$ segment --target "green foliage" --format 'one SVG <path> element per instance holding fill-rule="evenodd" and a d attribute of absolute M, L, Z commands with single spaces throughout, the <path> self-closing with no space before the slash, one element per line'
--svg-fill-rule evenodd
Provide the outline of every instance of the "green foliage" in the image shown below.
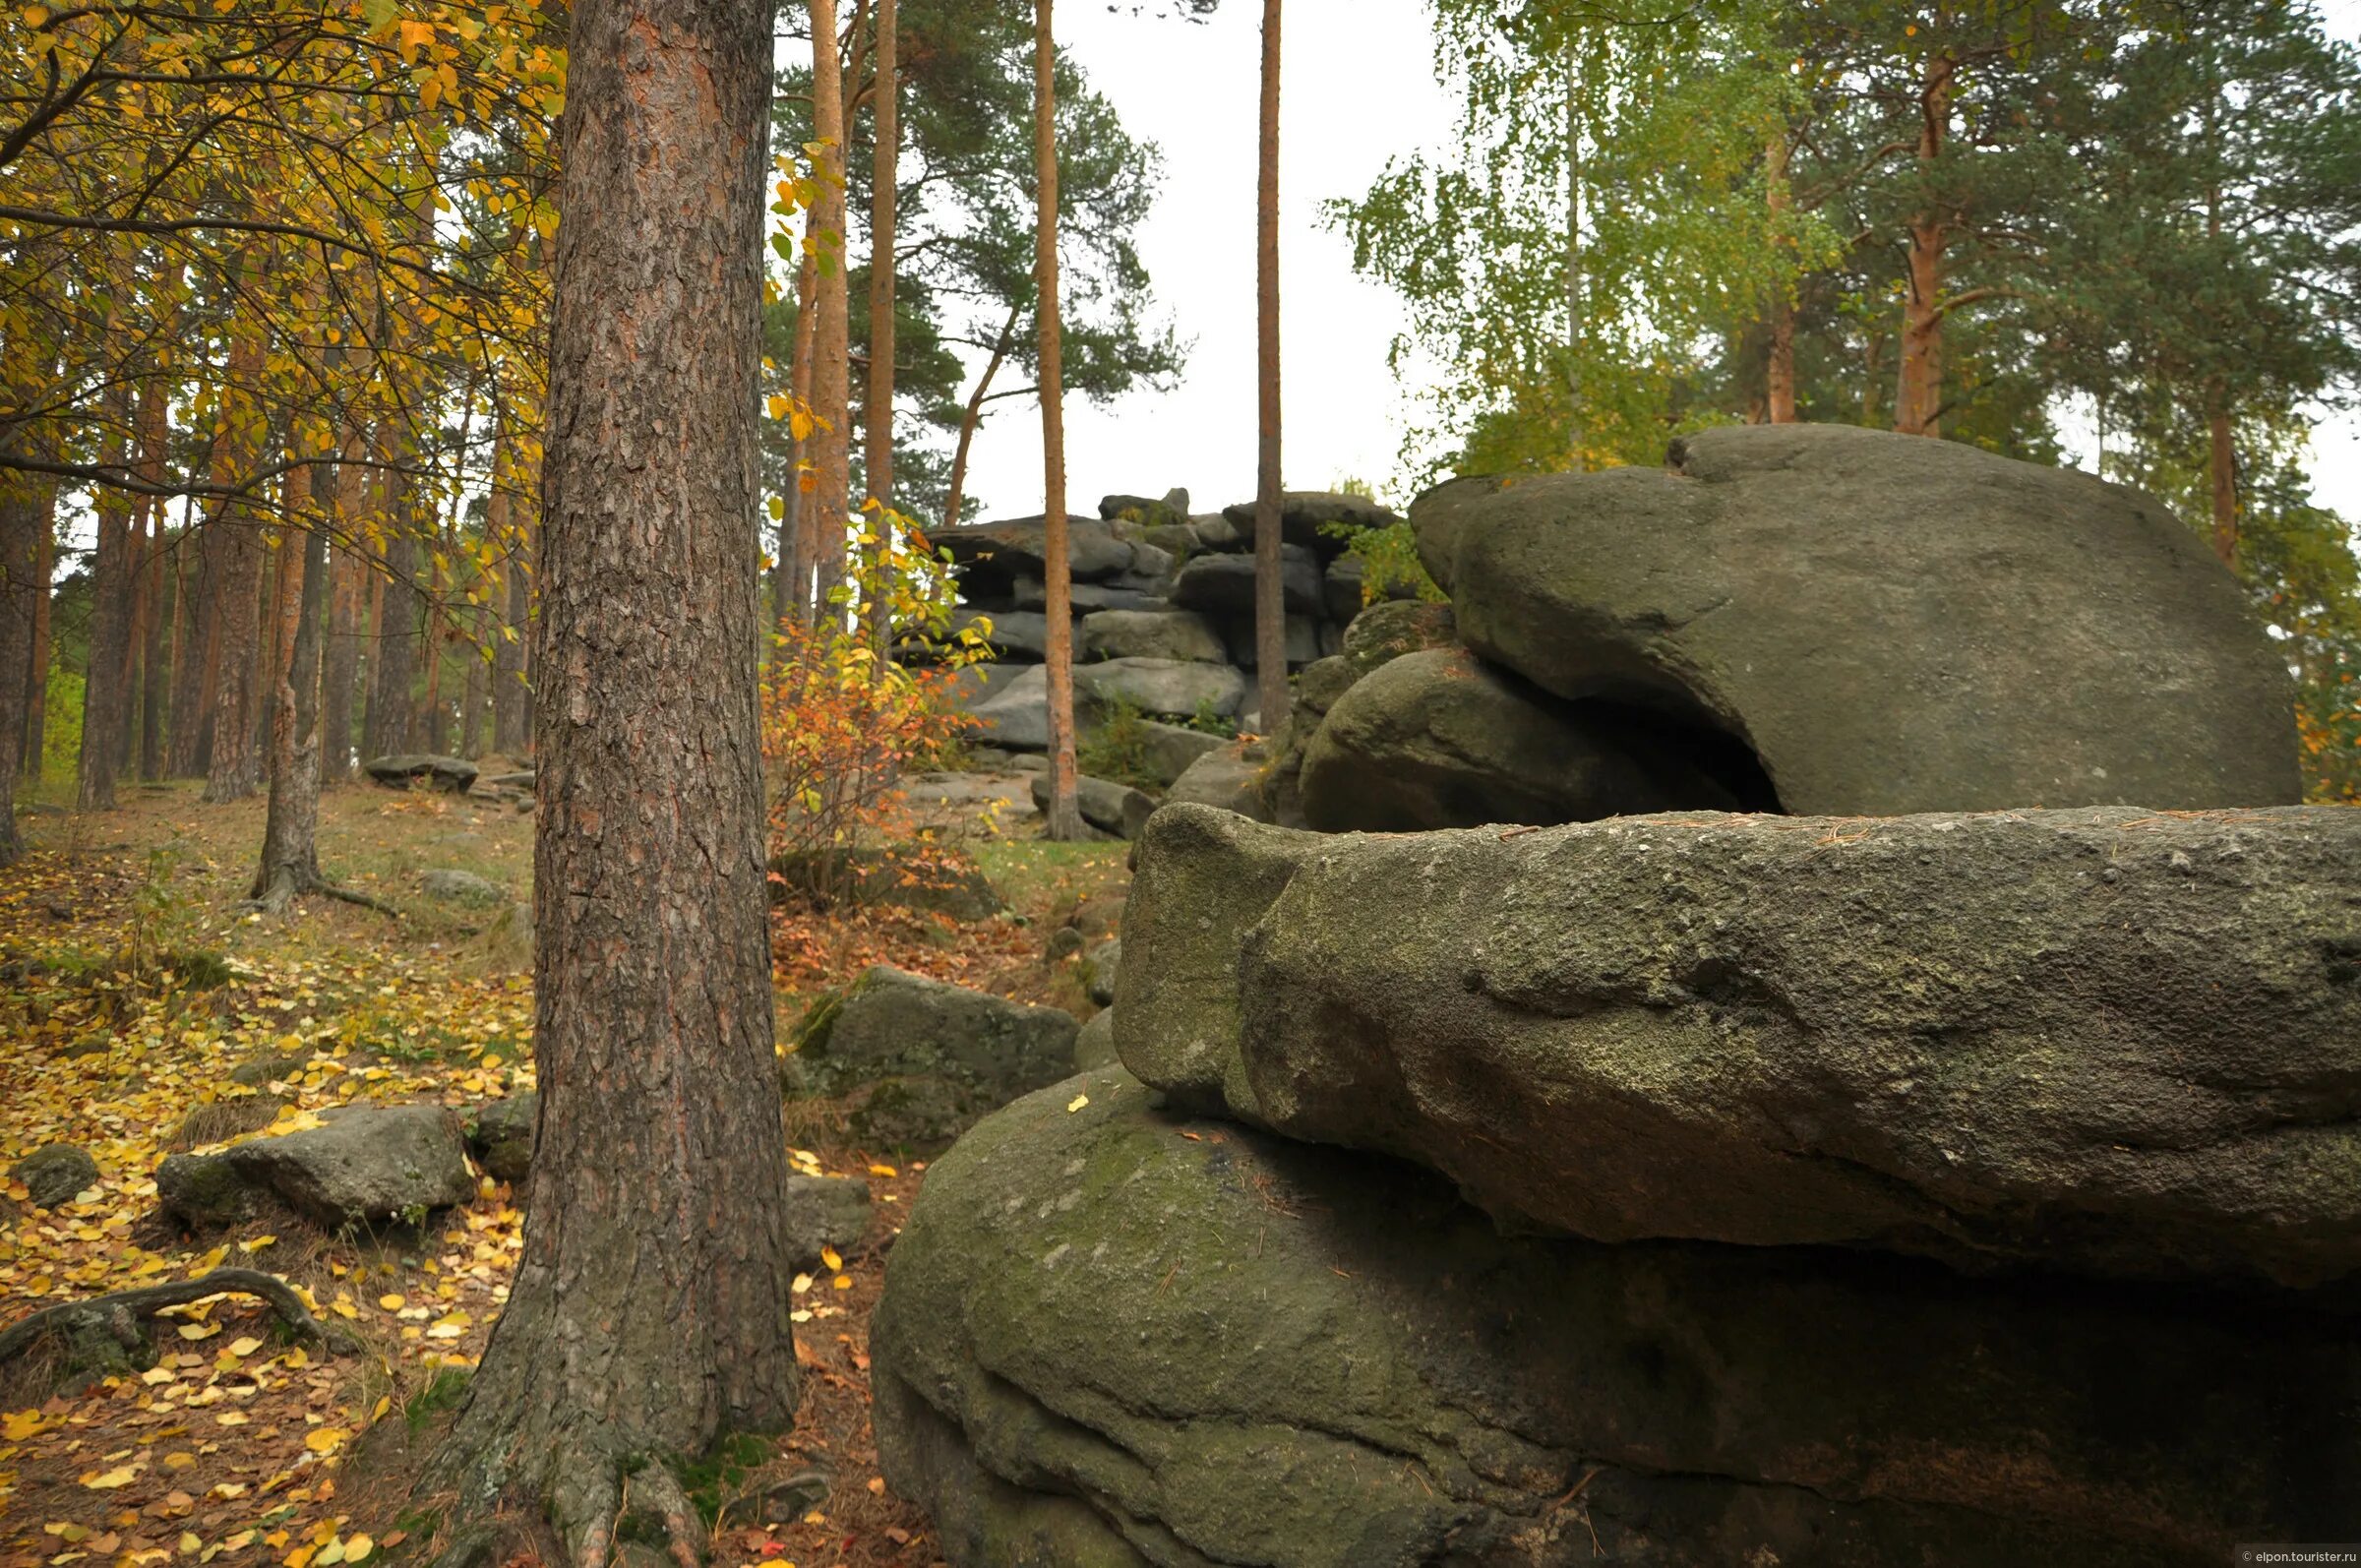
<path fill-rule="evenodd" d="M 1076 754 L 1077 766 L 1084 775 L 1160 793 L 1164 785 L 1149 767 L 1147 720 L 1142 710 L 1130 701 L 1118 697 L 1102 706 L 1097 724 L 1083 736 Z"/>
<path fill-rule="evenodd" d="M 1182 722 L 1182 727 L 1227 739 L 1234 738 L 1240 733 L 1236 719 L 1218 713 L 1211 698 L 1201 698 L 1194 712 Z"/>
<path fill-rule="evenodd" d="M 81 746 L 85 678 L 81 672 L 53 665 L 46 684 L 43 716 L 42 769 L 45 778 L 70 780 L 76 776 Z"/>
<path fill-rule="evenodd" d="M 1411 596 L 1430 602 L 1444 602 L 1448 597 L 1432 579 L 1417 553 L 1415 533 L 1407 520 L 1398 520 L 1378 526 L 1360 526 L 1344 522 L 1323 523 L 1321 532 L 1347 541 L 1345 554 L 1360 562 L 1362 569 L 1362 602 L 1364 606 L 1399 595 L 1396 590 L 1406 590 Z"/>

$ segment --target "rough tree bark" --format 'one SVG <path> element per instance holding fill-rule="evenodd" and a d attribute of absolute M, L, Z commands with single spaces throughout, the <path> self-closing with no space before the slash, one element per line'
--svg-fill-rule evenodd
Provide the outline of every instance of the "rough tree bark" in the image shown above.
<path fill-rule="evenodd" d="M 1899 367 L 1894 428 L 1901 433 L 1939 437 L 1944 376 L 1944 255 L 1953 231 L 1949 215 L 1932 203 L 1909 222 L 1907 287 L 1903 304 L 1902 359 Z M 1948 142 L 1957 65 L 1947 52 L 1930 58 L 1919 99 L 1920 127 L 1917 153 L 1921 175 L 1929 178 Z"/>
<path fill-rule="evenodd" d="M 265 838 L 250 900 L 271 913 L 283 912 L 294 898 L 309 892 L 330 890 L 318 864 L 317 831 L 321 786 L 321 638 L 330 573 L 327 534 L 288 523 L 282 534 L 282 577 L 294 590 L 282 589 L 278 632 L 286 650 L 282 677 L 272 693 L 272 725 Z M 300 518 L 310 500 L 310 469 L 297 467 L 288 476 L 288 516 Z"/>
<path fill-rule="evenodd" d="M 1769 304 L 1767 383 L 1767 419 L 1774 424 L 1797 423 L 1795 380 L 1793 301 L 1785 282 L 1774 284 Z M 1783 126 L 1767 141 L 1765 165 L 1768 207 L 1775 234 L 1783 245 L 1785 220 L 1792 205 L 1787 173 L 1790 153 L 1787 130 Z"/>
<path fill-rule="evenodd" d="M 203 801 L 215 804 L 249 798 L 261 787 L 262 767 L 256 737 L 263 684 L 257 670 L 263 650 L 259 613 L 263 556 L 260 509 L 243 501 L 224 503 L 210 524 L 219 533 L 215 579 L 213 725 Z M 241 483 L 250 478 L 263 452 L 263 417 L 244 391 L 256 386 L 263 355 L 263 339 L 251 324 L 242 323 L 231 347 L 221 425 L 215 444 L 220 469 Z"/>
<path fill-rule="evenodd" d="M 0 482 L 0 867 L 15 863 L 23 851 L 15 820 L 14 796 L 27 737 L 26 706 L 30 684 L 23 678 L 31 653 L 36 600 L 46 595 L 40 572 L 43 554 L 39 538 L 42 511 L 34 484 L 21 477 Z"/>
<path fill-rule="evenodd" d="M 177 599 L 173 666 L 175 673 L 170 698 L 166 742 L 168 775 L 182 779 L 204 773 L 207 732 L 210 726 L 215 645 L 215 586 L 221 530 L 212 524 L 220 504 L 214 503 L 182 547 L 182 583 Z M 218 474 L 213 456 L 208 456 L 209 479 Z"/>
<path fill-rule="evenodd" d="M 780 1204 L 788 1174 L 775 1081 L 753 633 L 758 606 L 757 392 L 772 15 L 766 0 L 581 0 L 573 13 L 570 94 L 560 133 L 565 222 L 557 237 L 534 673 L 539 690 L 534 1047 L 541 1100 L 520 1267 L 462 1412 L 431 1470 L 456 1483 L 461 1523 L 449 1558 L 482 1561 L 495 1516 L 545 1515 L 571 1562 L 590 1568 L 613 1560 L 626 1504 L 688 1564 L 701 1552 L 701 1525 L 669 1465 L 734 1431 L 783 1431 L 797 1408 L 790 1262 Z"/>
<path fill-rule="evenodd" d="M 413 690 L 418 669 L 419 620 L 422 601 L 414 582 L 416 552 L 408 515 L 393 515 L 383 554 L 383 573 L 372 652 L 373 675 L 371 679 L 364 751 L 371 757 L 409 751 L 412 747 Z"/>
<path fill-rule="evenodd" d="M 1278 219 L 1282 0 L 1264 0 L 1257 211 L 1258 473 L 1254 546 L 1255 562 L 1254 595 L 1258 702 L 1262 732 L 1275 735 L 1288 718 L 1290 698 L 1283 579 L 1282 418 Z"/>
<path fill-rule="evenodd" d="M 340 442 L 334 493 L 335 542 L 331 545 L 329 625 L 324 651 L 320 766 L 324 785 L 342 784 L 353 776 L 354 696 L 362 663 L 364 566 L 355 549 L 364 529 L 370 498 L 369 440 L 366 420 L 356 412 L 346 417 Z"/>
<path fill-rule="evenodd" d="M 27 709 L 23 731 L 25 752 L 21 771 L 24 777 L 38 783 L 44 776 L 45 715 L 49 669 L 51 661 L 51 593 L 56 562 L 55 529 L 56 484 L 44 479 L 35 487 L 36 565 L 34 569 L 31 636 L 26 696 Z"/>
<path fill-rule="evenodd" d="M 847 209 L 844 190 L 846 129 L 835 0 L 810 0 L 814 60 L 814 122 L 816 139 L 827 147 L 819 159 L 820 195 L 812 211 L 818 244 L 836 248 L 836 262 L 817 269 L 814 299 L 813 412 L 819 425 L 813 438 L 816 487 L 804 506 L 819 614 L 826 615 L 829 596 L 843 583 L 846 573 L 850 445 L 848 282 L 843 263 Z"/>
<path fill-rule="evenodd" d="M 1070 559 L 1068 550 L 1062 414 L 1062 354 L 1058 243 L 1059 176 L 1057 152 L 1053 0 L 1036 0 L 1034 139 L 1037 208 L 1035 274 L 1039 338 L 1039 374 L 1045 471 L 1044 546 L 1046 584 L 1049 791 L 1046 833 L 1052 841 L 1073 841 L 1083 835 L 1077 793 L 1071 669 Z"/>
<path fill-rule="evenodd" d="M 83 712 L 83 730 L 78 762 L 78 807 L 85 812 L 114 808 L 119 741 L 128 694 L 122 690 L 122 675 L 130 629 L 130 503 L 124 492 L 108 487 L 97 495 L 89 640 Z M 106 462 L 119 466 L 126 458 L 130 418 L 127 392 L 120 385 L 107 393 Z"/>

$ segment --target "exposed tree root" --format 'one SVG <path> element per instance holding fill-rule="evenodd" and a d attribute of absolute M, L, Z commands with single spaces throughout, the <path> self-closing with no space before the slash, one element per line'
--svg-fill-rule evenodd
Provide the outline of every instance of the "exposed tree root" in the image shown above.
<path fill-rule="evenodd" d="M 333 1353 L 352 1349 L 355 1342 L 348 1335 L 330 1329 L 311 1314 L 295 1293 L 275 1277 L 255 1270 L 224 1268 L 191 1281 L 166 1282 L 50 1306 L 28 1315 L 0 1332 L 0 1362 L 7 1361 L 42 1339 L 105 1327 L 121 1342 L 133 1334 L 135 1324 L 167 1308 L 225 1294 L 250 1296 L 264 1300 L 291 1330 Z"/>
<path fill-rule="evenodd" d="M 240 905 L 241 909 L 278 916 L 284 914 L 299 897 L 310 895 L 324 896 L 377 912 L 395 920 L 401 919 L 400 912 L 392 905 L 330 880 L 317 873 L 304 874 L 282 865 L 265 885 Z"/>
<path fill-rule="evenodd" d="M 574 1442 L 561 1447 L 550 1461 L 541 1486 L 501 1485 L 494 1476 L 501 1467 L 477 1462 L 463 1490 L 475 1508 L 451 1524 L 433 1568 L 485 1568 L 504 1554 L 503 1530 L 514 1528 L 516 1515 L 504 1506 L 535 1498 L 569 1568 L 703 1568 L 711 1546 L 701 1516 L 676 1475 L 662 1462 L 642 1456 L 622 1457 L 593 1442 Z"/>

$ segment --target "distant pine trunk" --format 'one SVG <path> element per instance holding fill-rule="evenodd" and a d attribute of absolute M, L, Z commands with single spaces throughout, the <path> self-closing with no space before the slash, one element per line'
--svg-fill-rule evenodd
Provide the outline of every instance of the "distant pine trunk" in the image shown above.
<path fill-rule="evenodd" d="M 845 581 L 850 476 L 849 349 L 849 298 L 844 256 L 840 253 L 831 265 L 818 267 L 815 290 L 814 382 L 813 411 L 820 426 L 814 436 L 816 488 L 806 504 L 819 613 L 826 615 L 829 597 Z M 841 61 L 833 0 L 811 0 L 814 60 L 814 119 L 816 139 L 822 144 L 820 193 L 814 211 L 817 232 L 842 239 L 847 227 L 844 189 L 846 134 Z"/>
<path fill-rule="evenodd" d="M 1774 282 L 1768 309 L 1768 337 L 1766 382 L 1768 422 L 1776 424 L 1797 423 L 1794 306 L 1786 282 Z M 1784 229 L 1786 217 L 1791 207 L 1791 191 L 1788 180 L 1789 148 L 1787 131 L 1784 125 L 1767 141 L 1765 162 L 1768 209 L 1775 233 Z"/>
<path fill-rule="evenodd" d="M 23 730 L 25 751 L 21 771 L 25 778 L 37 782 L 45 776 L 45 713 L 51 658 L 51 594 L 56 563 L 55 526 L 56 482 L 45 480 L 38 482 L 34 490 L 36 565 L 34 569 L 31 636 L 26 694 L 27 711 Z"/>
<path fill-rule="evenodd" d="M 1258 475 L 1254 545 L 1255 565 L 1254 593 L 1258 702 L 1263 733 L 1276 733 L 1289 717 L 1290 695 L 1284 596 L 1281 359 L 1279 270 L 1279 164 L 1282 0 L 1264 0 L 1257 211 Z"/>
<path fill-rule="evenodd" d="M 1046 566 L 1046 662 L 1050 788 L 1046 831 L 1052 841 L 1077 841 L 1084 833 L 1078 804 L 1071 668 L 1071 590 L 1062 415 L 1062 354 L 1058 239 L 1059 171 L 1057 151 L 1053 0 L 1035 0 L 1035 163 L 1037 194 L 1035 272 L 1039 338 L 1039 387 L 1045 465 L 1044 551 Z"/>
<path fill-rule="evenodd" d="M 2208 471 L 2210 505 L 2211 540 L 2215 553 L 2225 566 L 2236 568 L 2239 547 L 2238 488 L 2236 455 L 2232 422 L 2224 392 L 2217 382 L 2208 389 L 2209 460 Z"/>
<path fill-rule="evenodd" d="M 131 599 L 131 502 L 123 489 L 105 485 L 96 496 L 90 625 L 78 774 L 78 807 L 85 812 L 114 808 L 119 747 L 128 694 L 121 688 L 130 633 Z M 120 384 L 108 391 L 104 402 L 108 433 L 101 448 L 103 462 L 120 469 L 129 454 L 131 418 L 128 390 Z"/>
<path fill-rule="evenodd" d="M 43 553 L 39 536 L 42 513 L 36 485 L 21 475 L 0 479 L 0 867 L 15 863 L 23 851 L 16 823 L 14 800 L 28 731 L 26 705 L 30 683 L 23 677 L 31 655 L 36 600 L 45 593 L 41 570 Z"/>
<path fill-rule="evenodd" d="M 1898 372 L 1894 429 L 1907 434 L 1939 437 L 1944 384 L 1944 258 L 1953 227 L 1949 216 L 1931 205 L 1909 221 L 1906 288 L 1903 304 L 1902 356 Z M 1920 127 L 1917 154 L 1921 176 L 1929 178 L 1948 142 L 1957 66 L 1949 54 L 1939 54 L 1930 59 L 1919 99 Z"/>
<path fill-rule="evenodd" d="M 203 800 L 215 804 L 248 798 L 262 786 L 262 763 L 256 733 L 263 711 L 263 673 L 270 656 L 261 638 L 260 606 L 264 557 L 261 509 L 249 499 L 224 504 L 211 524 L 219 534 L 215 595 L 213 725 Z M 263 338 L 255 325 L 241 321 L 229 355 L 228 390 L 216 441 L 219 468 L 241 486 L 252 482 L 262 455 L 262 416 L 246 390 L 256 387 L 264 356 Z"/>

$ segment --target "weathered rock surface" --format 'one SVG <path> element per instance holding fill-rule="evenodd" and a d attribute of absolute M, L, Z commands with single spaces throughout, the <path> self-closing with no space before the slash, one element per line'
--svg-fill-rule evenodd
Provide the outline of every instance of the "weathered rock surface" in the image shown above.
<path fill-rule="evenodd" d="M 437 790 L 454 794 L 465 794 L 480 774 L 476 764 L 454 757 L 419 754 L 401 754 L 382 757 L 363 762 L 363 769 L 376 783 L 392 788 L 404 789 L 422 781 Z"/>
<path fill-rule="evenodd" d="M 1144 719 L 1140 725 L 1142 759 L 1148 770 L 1160 783 L 1169 786 L 1178 781 L 1198 758 L 1228 744 L 1224 737 L 1200 730 Z"/>
<path fill-rule="evenodd" d="M 479 874 L 461 870 L 445 868 L 428 870 L 421 876 L 421 887 L 427 896 L 437 901 L 479 907 L 485 907 L 506 902 L 508 897 L 500 886 Z"/>
<path fill-rule="evenodd" d="M 2241 1540 L 2338 1538 L 2361 1484 L 2361 1427 L 2350 1418 L 2361 1355 L 2345 1325 L 2288 1311 L 2052 1281 L 1964 1281 L 1914 1259 L 1685 1244 L 1613 1245 L 1507 1236 L 1430 1178 L 1395 1162 L 1160 1116 L 1125 1073 L 1108 1069 L 1031 1096 L 983 1123 L 937 1163 L 891 1256 L 872 1335 L 878 1445 L 888 1483 L 932 1509 L 954 1568 L 1260 1564 L 1299 1568 L 1424 1568 L 1428 1565 L 1912 1565 L 1916 1568 L 2212 1568 Z"/>
<path fill-rule="evenodd" d="M 1047 657 L 1048 620 L 1041 613 L 1018 610 L 997 610 L 992 612 L 962 611 L 952 618 L 949 628 L 951 635 L 973 627 L 1000 659 L 1038 661 Z"/>
<path fill-rule="evenodd" d="M 1382 601 L 1363 610 L 1346 626 L 1342 639 L 1342 655 L 1364 675 L 1395 658 L 1423 649 L 1457 647 L 1454 614 L 1449 604 L 1410 599 Z"/>
<path fill-rule="evenodd" d="M 1216 613 L 1251 615 L 1253 608 L 1254 562 L 1250 556 L 1217 554 L 1195 557 L 1181 566 L 1175 579 L 1171 598 L 1180 607 Z M 1291 614 L 1317 616 L 1323 612 L 1322 576 L 1318 561 L 1310 550 L 1291 544 L 1283 550 L 1282 581 L 1285 610 Z"/>
<path fill-rule="evenodd" d="M 100 1174 L 92 1157 L 79 1146 L 61 1143 L 43 1146 L 16 1162 L 9 1170 L 9 1176 L 27 1187 L 29 1201 L 37 1209 L 50 1210 L 72 1202 L 78 1194 L 98 1184 Z"/>
<path fill-rule="evenodd" d="M 1304 666 L 1319 657 L 1323 651 L 1322 634 L 1324 624 L 1304 615 L 1289 613 L 1283 623 L 1283 651 L 1290 666 Z M 1259 663 L 1255 625 L 1250 615 L 1233 615 L 1222 617 L 1222 628 L 1230 659 L 1242 669 L 1256 669 Z"/>
<path fill-rule="evenodd" d="M 1242 676 L 1230 666 L 1170 659 L 1131 657 L 1074 666 L 1073 682 L 1078 701 L 1085 695 L 1099 705 L 1125 701 L 1145 713 L 1188 717 L 1205 709 L 1218 716 L 1236 715 L 1246 692 Z"/>
<path fill-rule="evenodd" d="M 842 1253 L 855 1247 L 864 1238 L 874 1204 L 868 1184 L 856 1178 L 792 1174 L 787 1177 L 783 1221 L 793 1266 L 800 1269 L 819 1266 L 823 1248 L 833 1248 Z"/>
<path fill-rule="evenodd" d="M 2299 798 L 2288 673 L 2236 583 L 2194 533 L 2154 499 L 2086 476 L 2014 461 L 1960 445 L 1853 428 L 1784 425 L 1713 429 L 1676 444 L 1669 469 L 1544 476 L 1505 487 L 1464 480 L 1430 493 L 1412 511 L 1423 558 L 1452 593 L 1460 636 L 1471 649 L 1566 698 L 1605 697 L 1710 723 L 1752 747 L 1788 812 L 1845 815 L 2116 804 L 2175 809 L 2291 804 Z"/>
<path fill-rule="evenodd" d="M 1643 754 L 1614 739 L 1614 731 L 1459 649 L 1431 649 L 1391 659 L 1338 696 L 1304 749 L 1299 782 L 1305 822 L 1320 830 L 1402 832 L 1501 823 L 1546 824 L 1664 810 L 1733 809 L 1741 803 L 1705 774 L 1667 756 Z"/>
<path fill-rule="evenodd" d="M 1077 805 L 1085 822 L 1125 839 L 1136 838 L 1157 803 L 1143 792 L 1128 785 L 1084 775 L 1076 778 Z M 1046 813 L 1050 799 L 1050 781 L 1046 774 L 1031 775 L 1030 790 L 1033 806 Z"/>
<path fill-rule="evenodd" d="M 866 1085 L 872 1090 L 853 1114 L 857 1131 L 912 1145 L 948 1141 L 983 1115 L 1018 1096 L 1071 1074 L 1077 1022 L 1063 1010 L 1020 1003 L 878 965 L 867 971 L 840 998 L 822 1002 L 803 1024 L 791 1062 L 804 1090 L 836 1096 Z"/>
<path fill-rule="evenodd" d="M 1114 1020 L 1111 1008 L 1103 1008 L 1082 1025 L 1077 1035 L 1076 1048 L 1076 1062 L 1078 1070 L 1086 1071 L 1119 1065 L 1114 1039 Z"/>
<path fill-rule="evenodd" d="M 948 553 L 965 580 L 979 591 L 1010 588 L 1019 575 L 1041 578 L 1046 569 L 1044 518 L 1037 516 L 940 529 L 930 535 L 932 542 Z M 1131 569 L 1133 546 L 1116 536 L 1106 520 L 1070 515 L 1067 525 L 1067 553 L 1071 576 L 1084 581 L 1112 577 Z"/>
<path fill-rule="evenodd" d="M 1108 610 L 1087 615 L 1079 625 L 1078 648 L 1083 659 L 1096 660 L 1137 657 L 1214 663 L 1226 662 L 1227 651 L 1217 627 L 1202 615 L 1187 611 Z"/>
<path fill-rule="evenodd" d="M 1368 498 L 1343 493 L 1317 492 L 1286 492 L 1281 501 L 1282 537 L 1288 544 L 1315 551 L 1324 557 L 1341 555 L 1350 541 L 1322 530 L 1331 523 L 1357 527 L 1375 527 L 1397 520 L 1394 514 Z M 1250 549 L 1255 527 L 1256 503 L 1244 502 L 1225 507 L 1223 514 Z"/>
<path fill-rule="evenodd" d="M 469 1150 L 487 1174 L 501 1181 L 520 1184 L 529 1173 L 537 1130 L 538 1093 L 528 1092 L 486 1103 L 476 1108 L 464 1125 Z"/>
<path fill-rule="evenodd" d="M 1139 848 L 1116 1009 L 1122 1060 L 1181 1103 L 1240 1115 L 1300 1138 L 1382 1149 L 1437 1168 L 1504 1222 L 1610 1240 L 1672 1236 L 1757 1244 L 1833 1243 L 2145 1278 L 2241 1276 L 2305 1287 L 2361 1272 L 2361 814 L 2327 808 L 2166 815 L 2119 808 L 1873 820 L 1683 815 L 1546 829 L 1341 839 L 1290 833 L 1197 808 L 1160 810 Z"/>
<path fill-rule="evenodd" d="M 235 1145 L 222 1157 L 236 1177 L 251 1187 L 268 1190 L 301 1214 L 330 1229 L 406 1218 L 467 1201 L 474 1194 L 459 1118 L 444 1106 L 417 1104 L 351 1109 L 322 1126 Z M 176 1212 L 186 1212 L 179 1200 L 166 1200 Z M 159 1195 L 166 1184 L 159 1171 Z"/>
<path fill-rule="evenodd" d="M 200 1234 L 240 1223 L 255 1212 L 259 1195 L 231 1165 L 225 1154 L 175 1153 L 164 1158 L 155 1172 L 158 1206 L 167 1217 Z"/>
<path fill-rule="evenodd" d="M 1192 803 L 1253 817 L 1268 817 L 1261 794 L 1265 769 L 1262 762 L 1244 756 L 1242 743 L 1233 741 L 1198 757 L 1168 790 L 1165 803 Z"/>

